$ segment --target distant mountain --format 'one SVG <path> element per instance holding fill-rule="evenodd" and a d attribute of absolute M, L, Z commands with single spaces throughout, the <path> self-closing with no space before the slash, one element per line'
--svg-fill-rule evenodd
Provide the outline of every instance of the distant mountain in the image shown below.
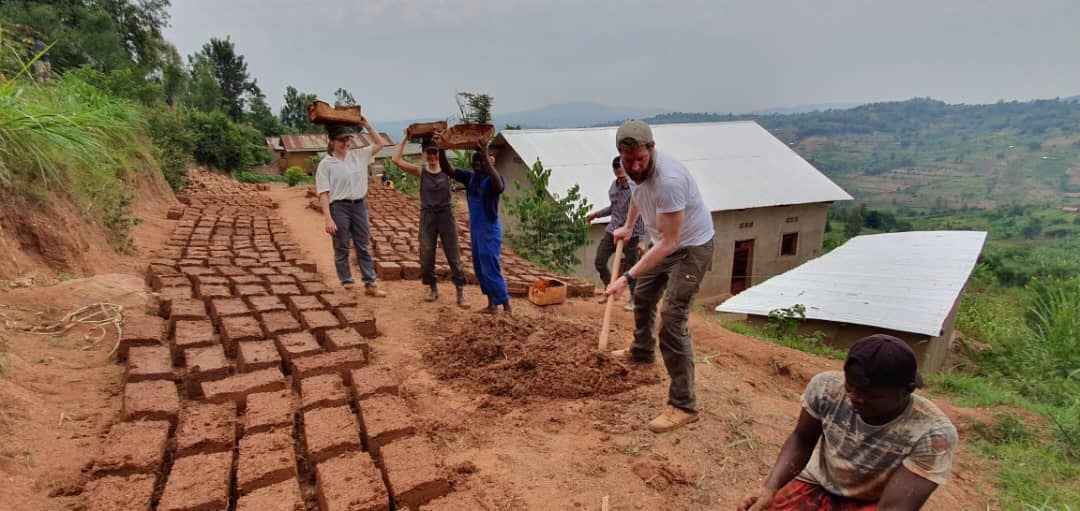
<path fill-rule="evenodd" d="M 795 114 L 833 110 L 844 110 L 860 106 L 866 103 L 861 102 L 835 102 L 833 103 L 828 103 L 800 105 L 785 107 L 776 107 L 751 111 L 750 114 L 755 115 L 786 114 Z"/>
<path fill-rule="evenodd" d="M 574 101 L 553 104 L 533 109 L 518 112 L 502 114 L 496 112 L 495 119 L 500 128 L 506 124 L 519 125 L 525 128 L 567 128 L 592 126 L 605 123 L 610 123 L 623 119 L 648 117 L 662 113 L 668 110 L 653 108 L 644 108 L 606 105 L 601 103 L 582 101 Z"/>
<path fill-rule="evenodd" d="M 586 101 L 574 101 L 553 104 L 533 109 L 509 113 L 495 112 L 494 123 L 500 131 L 507 124 L 527 128 L 569 128 L 593 126 L 602 124 L 609 125 L 625 119 L 650 117 L 668 111 L 662 109 L 615 106 Z M 384 121 L 372 120 L 378 130 L 389 134 L 394 141 L 398 140 L 403 130 L 413 122 L 430 121 L 439 117 L 434 116 L 421 119 L 397 120 Z M 445 115 L 452 123 L 457 121 L 457 112 Z"/>

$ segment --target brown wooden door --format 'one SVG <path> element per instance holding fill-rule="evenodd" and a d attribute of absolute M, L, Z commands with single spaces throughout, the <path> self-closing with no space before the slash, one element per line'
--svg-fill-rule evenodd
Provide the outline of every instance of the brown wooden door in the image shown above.
<path fill-rule="evenodd" d="M 733 264 L 731 274 L 731 282 L 730 293 L 737 294 L 751 285 L 752 263 L 754 239 L 744 240 L 736 241 L 733 254 Z"/>

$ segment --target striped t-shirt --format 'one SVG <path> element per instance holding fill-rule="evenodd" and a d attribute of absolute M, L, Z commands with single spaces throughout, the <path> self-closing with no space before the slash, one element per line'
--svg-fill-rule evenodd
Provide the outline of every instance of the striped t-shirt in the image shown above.
<path fill-rule="evenodd" d="M 940 409 L 929 400 L 913 393 L 908 407 L 901 415 L 886 424 L 878 425 L 867 424 L 855 413 L 844 387 L 844 374 L 838 371 L 829 371 L 817 375 L 810 381 L 802 397 L 802 406 L 809 414 L 822 422 L 823 434 L 806 467 L 798 476 L 799 480 L 820 486 L 830 493 L 851 498 L 875 501 L 879 499 L 888 481 L 900 466 L 938 485 L 944 484 L 951 468 L 953 454 L 958 441 L 957 430 Z"/>

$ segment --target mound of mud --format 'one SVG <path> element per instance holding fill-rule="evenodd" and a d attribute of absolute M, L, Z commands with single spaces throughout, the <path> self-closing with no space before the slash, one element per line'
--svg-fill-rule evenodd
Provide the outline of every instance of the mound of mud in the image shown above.
<path fill-rule="evenodd" d="M 446 317 L 439 321 L 440 335 L 425 349 L 424 358 L 437 378 L 459 382 L 477 391 L 493 395 L 514 398 L 537 396 L 557 398 L 573 398 L 621 393 L 641 385 L 659 382 L 659 376 L 653 368 L 631 369 L 616 361 L 607 353 L 597 352 L 598 326 L 555 319 L 504 315 L 488 316 Z"/>

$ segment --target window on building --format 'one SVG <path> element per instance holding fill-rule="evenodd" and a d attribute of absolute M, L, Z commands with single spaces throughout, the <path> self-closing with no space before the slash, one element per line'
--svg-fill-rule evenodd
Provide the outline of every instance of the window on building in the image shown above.
<path fill-rule="evenodd" d="M 793 216 L 791 217 L 787 217 L 786 219 L 786 223 L 795 223 L 799 221 L 799 217 L 797 216 Z"/>
<path fill-rule="evenodd" d="M 743 222 L 739 224 L 739 228 L 741 229 L 752 228 L 754 224 L 752 221 L 750 222 Z"/>
<path fill-rule="evenodd" d="M 798 235 L 797 231 L 792 233 L 787 233 L 783 234 L 780 255 L 785 256 L 793 256 L 797 254 L 798 240 Z"/>

